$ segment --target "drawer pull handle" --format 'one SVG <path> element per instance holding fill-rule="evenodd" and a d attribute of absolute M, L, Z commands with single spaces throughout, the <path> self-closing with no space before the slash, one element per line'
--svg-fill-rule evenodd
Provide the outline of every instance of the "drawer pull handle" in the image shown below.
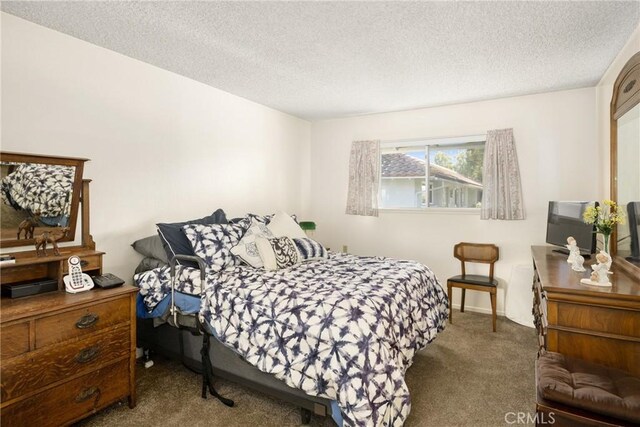
<path fill-rule="evenodd" d="M 83 260 L 80 261 L 80 266 L 83 267 L 85 267 L 89 265 L 89 261 Z"/>
<path fill-rule="evenodd" d="M 92 326 L 99 320 L 99 316 L 96 314 L 92 313 L 88 313 L 80 318 L 76 323 L 76 327 L 79 329 L 83 329 L 88 328 Z"/>
<path fill-rule="evenodd" d="M 96 402 L 99 398 L 101 393 L 99 388 L 97 387 L 91 387 L 85 389 L 76 396 L 75 401 L 77 403 L 81 403 L 88 400 L 93 396 L 95 395 L 95 397 Z"/>
<path fill-rule="evenodd" d="M 92 347 L 86 348 L 82 350 L 76 355 L 75 360 L 78 363 L 86 363 L 90 362 L 95 359 L 98 355 L 100 351 L 99 347 L 96 346 Z"/>

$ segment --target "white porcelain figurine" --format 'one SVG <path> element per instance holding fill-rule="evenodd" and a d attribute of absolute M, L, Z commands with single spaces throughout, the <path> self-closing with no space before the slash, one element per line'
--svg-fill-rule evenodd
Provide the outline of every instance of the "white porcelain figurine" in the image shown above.
<path fill-rule="evenodd" d="M 578 256 L 580 256 L 580 252 L 576 241 L 574 237 L 570 236 L 567 239 L 567 244 L 566 246 L 569 251 L 569 255 L 567 261 L 568 263 L 572 264 L 576 261 Z"/>
<path fill-rule="evenodd" d="M 572 264 L 572 270 L 579 272 L 583 272 L 587 270 L 585 268 L 583 265 L 584 261 L 584 257 L 578 254 L 573 263 Z"/>
<path fill-rule="evenodd" d="M 592 270 L 593 270 L 591 274 L 590 279 L 582 279 L 581 283 L 590 285 L 601 286 L 612 286 L 608 276 L 612 274 L 609 270 L 608 263 L 611 258 L 606 252 L 602 251 L 596 255 L 596 259 L 598 263 L 591 266 Z"/>

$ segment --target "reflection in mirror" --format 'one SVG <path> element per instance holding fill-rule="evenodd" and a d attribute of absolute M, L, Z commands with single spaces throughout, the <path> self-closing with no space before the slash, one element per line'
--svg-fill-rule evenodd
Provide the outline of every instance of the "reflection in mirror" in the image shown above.
<path fill-rule="evenodd" d="M 640 263 L 640 250 L 639 246 L 640 231 L 640 175 L 640 103 L 617 119 L 617 147 L 618 151 L 617 162 L 617 201 L 627 214 L 627 219 L 624 224 L 618 225 L 617 234 L 618 255 L 628 258 L 632 257 Z"/>
<path fill-rule="evenodd" d="M 0 163 L 1 229 L 0 241 L 16 240 L 27 240 L 39 235 L 46 231 L 52 231 L 58 228 L 69 226 L 72 210 L 74 182 L 76 170 L 74 166 L 32 163 L 11 162 L 4 161 Z"/>

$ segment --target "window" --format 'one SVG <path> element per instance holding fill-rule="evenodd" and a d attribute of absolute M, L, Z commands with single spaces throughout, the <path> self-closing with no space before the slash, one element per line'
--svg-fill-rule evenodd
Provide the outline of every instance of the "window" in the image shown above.
<path fill-rule="evenodd" d="M 482 181 L 485 135 L 477 136 L 404 142 L 381 142 L 381 172 L 379 198 L 380 208 L 397 209 L 447 208 L 479 208 L 482 200 Z"/>

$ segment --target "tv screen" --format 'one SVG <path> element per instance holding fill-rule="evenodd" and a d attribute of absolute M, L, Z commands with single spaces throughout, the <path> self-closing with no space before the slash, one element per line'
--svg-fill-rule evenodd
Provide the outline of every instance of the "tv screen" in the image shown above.
<path fill-rule="evenodd" d="M 584 223 L 583 215 L 587 207 L 592 206 L 597 206 L 597 202 L 578 202 L 550 201 L 548 211 L 547 235 L 546 242 L 550 244 L 565 247 L 569 235 L 574 237 L 581 252 L 586 254 L 595 253 L 596 249 L 596 241 L 595 226 Z"/>
<path fill-rule="evenodd" d="M 640 201 L 636 201 L 634 202 L 629 202 L 627 206 L 629 228 L 630 232 L 630 237 L 631 257 L 627 258 L 629 261 L 633 261 L 637 262 L 640 261 Z"/>

